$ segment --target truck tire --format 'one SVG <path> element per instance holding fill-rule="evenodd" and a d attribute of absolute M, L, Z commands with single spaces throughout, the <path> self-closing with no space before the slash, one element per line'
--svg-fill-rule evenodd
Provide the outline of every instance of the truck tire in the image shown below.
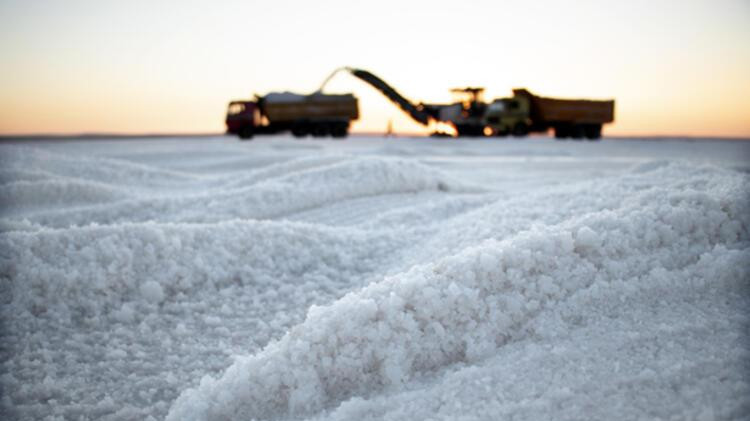
<path fill-rule="evenodd" d="M 578 125 L 573 125 L 571 128 L 570 135 L 572 139 L 576 140 L 580 140 L 584 138 L 586 134 L 586 130 L 584 125 L 576 124 Z"/>
<path fill-rule="evenodd" d="M 585 132 L 585 136 L 588 140 L 593 141 L 599 140 L 601 137 L 601 133 L 602 125 L 592 124 L 591 125 L 587 125 Z"/>
<path fill-rule="evenodd" d="M 238 133 L 238 137 L 242 140 L 249 140 L 253 137 L 254 133 L 253 127 L 251 126 L 245 126 L 240 129 Z"/>
<path fill-rule="evenodd" d="M 304 123 L 298 123 L 293 126 L 291 130 L 293 135 L 294 136 L 298 138 L 302 138 L 306 136 L 310 133 L 310 129 L 308 125 Z"/>
<path fill-rule="evenodd" d="M 326 123 L 318 123 L 313 125 L 312 130 L 312 136 L 318 138 L 324 137 L 329 135 L 331 131 L 328 124 Z"/>
<path fill-rule="evenodd" d="M 506 137 L 509 135 L 509 131 L 505 128 L 503 128 L 495 131 L 494 134 L 497 137 Z"/>
<path fill-rule="evenodd" d="M 479 126 L 475 126 L 470 124 L 459 124 L 454 127 L 456 127 L 457 135 L 460 137 L 476 137 L 482 135 L 482 130 Z"/>
<path fill-rule="evenodd" d="M 523 137 L 529 134 L 529 130 L 528 126 L 524 123 L 517 123 L 514 127 L 512 133 L 514 137 Z"/>
<path fill-rule="evenodd" d="M 334 138 L 341 139 L 347 137 L 348 133 L 348 124 L 344 123 L 338 123 L 331 126 L 331 136 Z"/>
<path fill-rule="evenodd" d="M 568 126 L 563 125 L 559 125 L 554 127 L 554 135 L 556 139 L 564 139 L 570 137 L 570 130 Z"/>

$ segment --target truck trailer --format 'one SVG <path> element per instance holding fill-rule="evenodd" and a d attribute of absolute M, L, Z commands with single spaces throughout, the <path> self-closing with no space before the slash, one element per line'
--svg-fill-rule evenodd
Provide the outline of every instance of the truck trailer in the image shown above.
<path fill-rule="evenodd" d="M 264 96 L 256 96 L 255 101 L 243 100 L 229 102 L 225 123 L 229 134 L 237 135 L 242 139 L 249 139 L 258 134 L 271 134 L 289 131 L 296 137 L 312 136 L 319 137 L 331 136 L 335 138 L 342 138 L 347 136 L 351 121 L 359 117 L 357 98 L 350 94 L 329 95 L 318 92 L 308 95 L 304 95 L 285 92 L 281 93 L 270 93 Z"/>

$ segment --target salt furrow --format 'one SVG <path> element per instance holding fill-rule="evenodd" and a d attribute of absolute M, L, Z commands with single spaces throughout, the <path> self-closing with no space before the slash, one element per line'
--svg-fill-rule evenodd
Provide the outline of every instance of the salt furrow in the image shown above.
<path fill-rule="evenodd" d="M 214 222 L 238 218 L 247 219 L 268 219 L 342 200 L 360 197 L 399 193 L 427 191 L 465 190 L 470 191 L 470 187 L 454 181 L 437 171 L 412 161 L 385 159 L 365 159 L 351 158 L 343 162 L 278 177 L 245 187 L 230 189 L 203 189 L 201 193 L 168 197 L 153 197 L 67 210 L 57 210 L 29 215 L 28 220 L 47 226 L 58 227 L 92 224 L 114 224 L 122 222 L 154 221 L 175 222 Z"/>
<path fill-rule="evenodd" d="M 36 169 L 31 170 L 18 168 L 14 169 L 4 168 L 0 170 L 0 186 L 2 186 L 16 182 L 23 181 L 29 182 L 47 180 L 55 177 L 54 175 L 45 171 Z"/>
<path fill-rule="evenodd" d="M 298 158 L 276 163 L 239 175 L 233 175 L 229 177 L 224 177 L 222 185 L 223 188 L 233 188 L 246 186 L 263 181 L 275 178 L 289 176 L 289 175 L 303 172 L 341 162 L 352 158 L 342 155 L 324 155 L 320 156 L 315 156 Z"/>
<path fill-rule="evenodd" d="M 522 192 L 485 194 L 478 197 L 479 200 L 488 200 L 485 204 L 466 208 L 451 218 L 440 218 L 446 211 L 428 204 L 383 215 L 383 223 L 378 219 L 364 226 L 402 226 L 410 220 L 415 230 L 423 229 L 428 233 L 419 243 L 401 252 L 403 265 L 393 267 L 404 271 L 414 264 L 429 263 L 437 258 L 450 255 L 489 239 L 503 240 L 535 226 L 556 225 L 566 221 L 585 217 L 589 214 L 616 209 L 625 206 L 637 206 L 654 198 L 658 199 L 666 191 L 720 191 L 726 188 L 727 183 L 739 183 L 742 178 L 735 173 L 711 166 L 702 166 L 681 162 L 658 161 L 637 165 L 622 175 L 549 188 L 526 193 Z M 740 195 L 735 199 L 739 202 L 750 200 L 750 195 Z M 453 195 L 452 200 L 459 200 Z"/>
<path fill-rule="evenodd" d="M 96 182 L 56 177 L 52 179 L 33 181 L 19 181 L 5 184 L 0 187 L 0 201 L 3 205 L 0 214 L 14 213 L 20 210 L 27 212 L 36 208 L 50 208 L 112 202 L 125 199 L 130 196 L 125 190 Z"/>
<path fill-rule="evenodd" d="M 93 156 L 68 155 L 63 153 L 53 152 L 39 148 L 14 146 L 3 148 L 3 152 L 0 156 L 0 163 L 5 171 L 10 172 L 15 171 L 26 172 L 30 170 L 43 171 L 47 174 L 63 177 L 95 181 L 102 183 L 118 185 L 128 185 L 141 187 L 148 186 L 163 186 L 170 187 L 199 179 L 193 175 L 182 172 L 167 170 L 117 159 Z"/>

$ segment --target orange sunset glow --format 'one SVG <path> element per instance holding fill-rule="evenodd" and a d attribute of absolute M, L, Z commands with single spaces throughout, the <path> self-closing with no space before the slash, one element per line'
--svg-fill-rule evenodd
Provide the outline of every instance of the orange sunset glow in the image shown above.
<path fill-rule="evenodd" d="M 605 128 L 605 135 L 634 135 L 750 137 L 750 3 L 741 0 L 701 1 L 583 1 L 574 3 L 549 0 L 530 2 L 469 1 L 362 2 L 348 1 L 294 2 L 290 1 L 148 2 L 41 1 L 33 2 L 13 0 L 0 2 L 0 48 L 4 54 L 0 75 L 0 135 L 108 133 L 222 133 L 227 102 L 273 91 L 314 92 L 330 72 L 340 66 L 356 66 L 376 73 L 414 102 L 451 102 L 450 87 L 483 85 L 487 99 L 510 95 L 513 88 L 524 87 L 543 96 L 616 100 L 615 122 Z M 353 92 L 360 100 L 360 119 L 351 127 L 354 132 L 382 133 L 390 123 L 397 133 L 428 133 L 431 129 L 420 126 L 372 88 L 346 74 L 339 74 L 326 86 L 326 92 Z"/>

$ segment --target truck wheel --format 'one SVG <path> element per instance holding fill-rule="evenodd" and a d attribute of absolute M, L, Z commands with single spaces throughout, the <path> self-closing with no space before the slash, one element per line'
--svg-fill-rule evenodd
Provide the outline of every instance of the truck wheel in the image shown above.
<path fill-rule="evenodd" d="M 252 138 L 254 133 L 253 127 L 249 126 L 245 126 L 239 130 L 238 135 L 241 140 L 248 140 Z"/>
<path fill-rule="evenodd" d="M 589 140 L 593 141 L 597 140 L 601 138 L 601 125 L 593 124 L 587 126 L 585 132 L 585 137 Z"/>
<path fill-rule="evenodd" d="M 300 123 L 293 126 L 291 131 L 292 131 L 293 136 L 300 138 L 307 136 L 310 132 L 309 128 L 306 124 L 302 123 Z"/>
<path fill-rule="evenodd" d="M 568 127 L 566 126 L 561 125 L 559 126 L 555 126 L 554 129 L 554 135 L 556 139 L 564 139 L 569 137 L 570 135 L 570 131 Z"/>
<path fill-rule="evenodd" d="M 572 139 L 579 140 L 584 138 L 586 133 L 585 126 L 578 124 L 580 125 L 574 125 L 571 129 L 570 135 Z"/>
<path fill-rule="evenodd" d="M 457 133 L 459 137 L 477 137 L 483 135 L 483 127 L 477 125 L 465 124 L 460 124 L 455 126 Z"/>
<path fill-rule="evenodd" d="M 529 129 L 527 125 L 523 123 L 518 123 L 514 126 L 513 131 L 513 136 L 518 137 L 522 137 L 527 135 L 529 131 Z"/>
<path fill-rule="evenodd" d="M 327 136 L 330 132 L 330 130 L 328 124 L 324 123 L 318 123 L 313 126 L 312 131 L 312 136 L 318 138 Z"/>
<path fill-rule="evenodd" d="M 507 137 L 509 134 L 509 132 L 507 128 L 503 128 L 495 131 L 495 136 L 500 137 Z"/>
<path fill-rule="evenodd" d="M 348 124 L 342 123 L 338 123 L 340 124 L 336 124 L 332 125 L 331 130 L 331 135 L 333 138 L 337 138 L 341 139 L 346 137 L 348 133 Z"/>

